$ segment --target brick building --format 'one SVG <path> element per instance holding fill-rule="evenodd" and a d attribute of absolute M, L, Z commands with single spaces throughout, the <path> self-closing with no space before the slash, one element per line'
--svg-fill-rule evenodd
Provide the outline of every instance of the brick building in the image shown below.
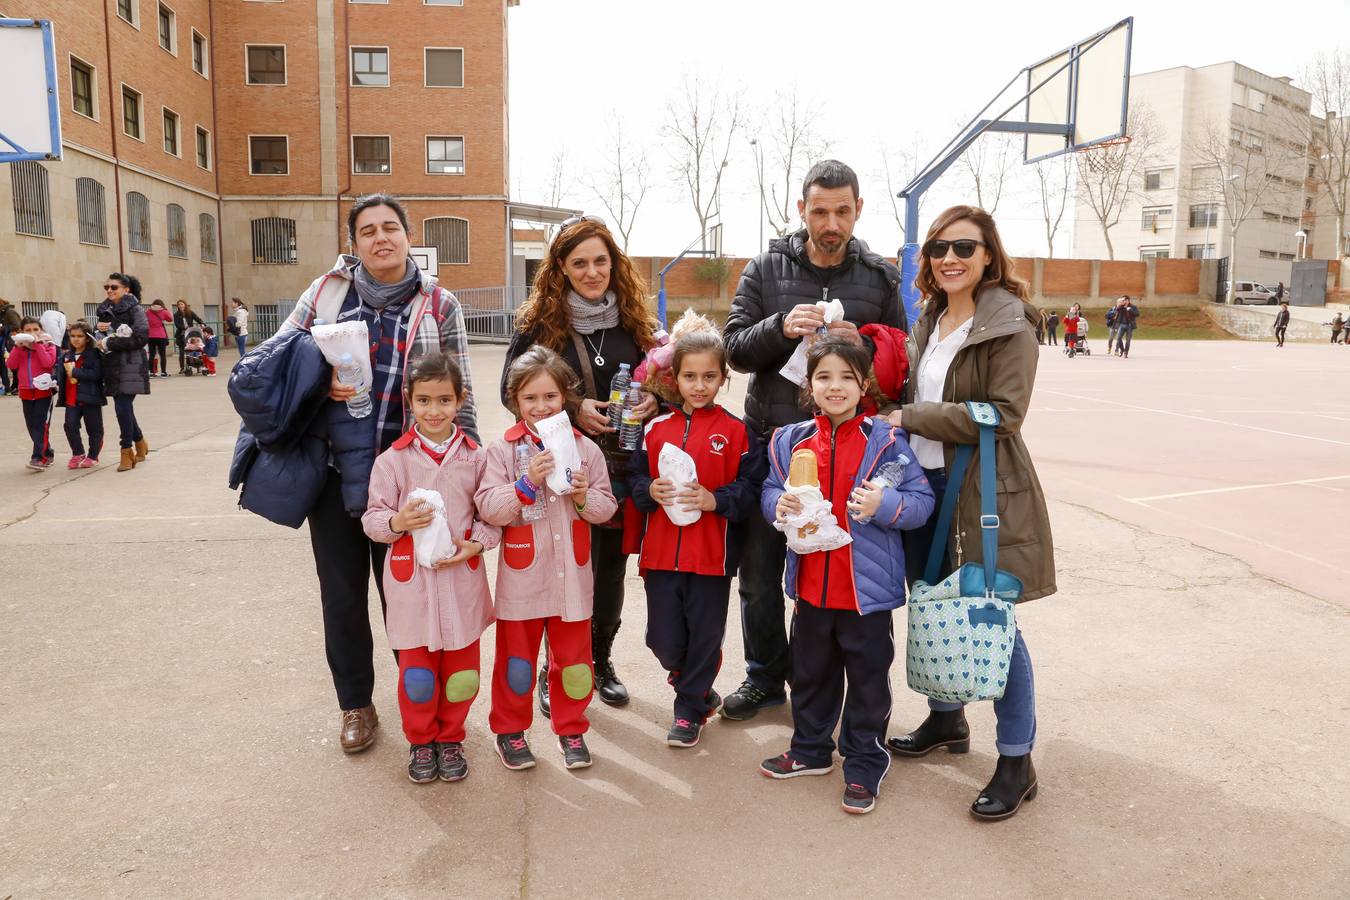
<path fill-rule="evenodd" d="M 74 317 L 101 298 L 106 273 L 121 270 L 140 276 L 149 299 L 186 300 L 210 319 L 219 318 L 221 299 L 238 296 L 254 306 L 256 331 L 266 332 L 299 293 L 346 248 L 345 215 L 354 197 L 381 190 L 404 198 L 412 220 L 414 243 L 438 248 L 440 282 L 451 289 L 505 285 L 512 274 L 507 125 L 507 11 L 517 0 L 0 0 L 0 14 L 54 21 L 62 108 L 63 158 L 58 162 L 10 163 L 0 175 L 0 209 L 14 209 L 11 222 L 0 211 L 0 295 L 35 310 L 54 303 Z"/>

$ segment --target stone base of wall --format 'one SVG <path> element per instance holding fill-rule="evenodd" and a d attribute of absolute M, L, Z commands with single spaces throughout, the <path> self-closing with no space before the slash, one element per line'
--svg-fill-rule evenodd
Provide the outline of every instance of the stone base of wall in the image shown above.
<path fill-rule="evenodd" d="M 1206 303 L 1204 309 L 1216 324 L 1236 337 L 1247 340 L 1274 341 L 1273 324 L 1276 307 L 1251 307 L 1211 303 Z M 1326 342 L 1330 339 L 1328 328 L 1315 322 L 1292 317 L 1286 335 L 1286 341 L 1307 342 Z"/>

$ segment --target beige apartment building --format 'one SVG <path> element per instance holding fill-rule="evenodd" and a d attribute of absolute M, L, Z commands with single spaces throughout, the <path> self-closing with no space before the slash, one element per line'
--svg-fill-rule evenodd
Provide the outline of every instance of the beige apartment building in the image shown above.
<path fill-rule="evenodd" d="M 129 271 L 143 281 L 145 299 L 186 300 L 213 321 L 220 319 L 222 299 L 238 296 L 254 307 L 253 331 L 267 333 L 302 290 L 346 248 L 345 215 L 355 197 L 380 190 L 404 198 L 412 221 L 414 243 L 437 248 L 439 281 L 451 289 L 505 286 L 524 261 L 513 263 L 507 129 L 507 11 L 520 0 L 2 0 L 2 14 L 54 21 L 62 110 L 63 159 L 9 164 L 0 170 L 0 295 L 35 311 L 57 304 L 70 316 L 85 314 L 103 296 L 100 287 L 108 272 Z"/>
<path fill-rule="evenodd" d="M 1137 193 L 1128 200 L 1118 223 L 1110 231 L 1116 259 L 1231 257 L 1234 278 L 1268 283 L 1289 282 L 1292 262 L 1300 251 L 1299 230 L 1310 224 L 1315 192 L 1309 177 L 1307 137 L 1310 123 L 1310 96 L 1287 77 L 1271 77 L 1231 61 L 1199 68 L 1179 67 L 1134 75 L 1130 79 L 1130 107 L 1149 109 L 1159 130 Z M 1080 199 L 1075 215 L 1073 255 L 1082 258 L 1105 258 L 1108 252 L 1096 218 Z M 1233 209 L 1249 209 L 1233 241 Z M 1318 245 L 1308 243 L 1309 256 Z"/>

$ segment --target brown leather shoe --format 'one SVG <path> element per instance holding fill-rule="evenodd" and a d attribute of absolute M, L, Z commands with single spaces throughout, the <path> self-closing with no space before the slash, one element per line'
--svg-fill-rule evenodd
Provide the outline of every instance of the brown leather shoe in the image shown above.
<path fill-rule="evenodd" d="M 369 748 L 375 741 L 378 718 L 374 705 L 342 711 L 340 741 L 343 751 L 348 754 L 360 752 Z"/>
<path fill-rule="evenodd" d="M 136 464 L 134 452 L 131 448 L 125 448 L 120 451 L 120 461 L 117 471 L 120 472 L 128 471 L 134 468 Z"/>
<path fill-rule="evenodd" d="M 143 439 L 134 442 L 135 452 L 135 458 L 137 462 L 141 462 L 145 461 L 149 452 L 148 443 Z"/>

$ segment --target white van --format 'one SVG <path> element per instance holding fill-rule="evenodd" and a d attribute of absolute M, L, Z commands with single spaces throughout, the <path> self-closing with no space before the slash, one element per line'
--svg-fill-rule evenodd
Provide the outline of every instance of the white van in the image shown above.
<path fill-rule="evenodd" d="M 1237 281 L 1234 290 L 1234 305 L 1274 305 L 1278 303 L 1275 290 L 1260 283 L 1248 281 Z M 1218 302 L 1225 302 L 1228 285 L 1225 283 L 1225 297 Z"/>

